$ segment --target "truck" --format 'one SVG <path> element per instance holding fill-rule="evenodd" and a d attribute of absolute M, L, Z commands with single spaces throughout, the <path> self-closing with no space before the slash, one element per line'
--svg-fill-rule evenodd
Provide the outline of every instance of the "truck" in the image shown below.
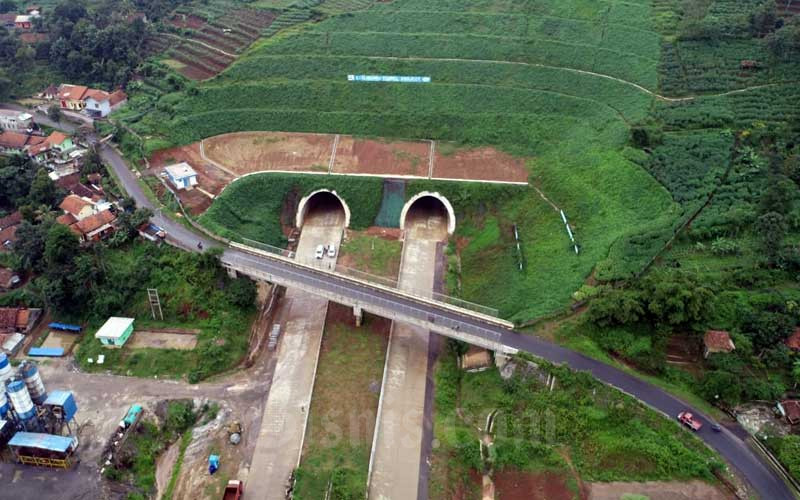
<path fill-rule="evenodd" d="M 229 480 L 224 491 L 222 500 L 240 500 L 243 494 L 243 483 L 238 480 Z"/>
<path fill-rule="evenodd" d="M 696 432 L 702 427 L 702 423 L 694 417 L 689 411 L 684 411 L 678 414 L 677 418 L 680 422 L 688 427 L 692 430 Z"/>

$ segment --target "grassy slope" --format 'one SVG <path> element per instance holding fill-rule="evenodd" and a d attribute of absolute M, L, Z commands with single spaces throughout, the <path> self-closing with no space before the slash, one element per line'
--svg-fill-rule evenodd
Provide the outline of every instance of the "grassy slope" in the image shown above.
<path fill-rule="evenodd" d="M 544 368 L 557 376 L 556 389 L 551 392 L 533 375 L 503 381 L 495 368 L 479 373 L 463 373 L 456 368 L 454 356 L 448 355 L 439 363 L 436 374 L 437 381 L 435 435 L 442 446 L 435 451 L 431 490 L 433 498 L 446 498 L 461 486 L 469 487 L 468 471 L 478 465 L 476 426 L 484 427 L 486 416 L 494 409 L 499 409 L 495 427 L 495 470 L 516 469 L 533 471 L 566 469 L 566 465 L 557 451 L 565 449 L 583 479 L 589 481 L 637 481 L 699 478 L 713 481 L 712 468 L 719 463 L 714 454 L 692 435 L 671 421 L 620 393 L 598 383 L 584 374 L 576 374 L 560 368 Z"/>
<path fill-rule="evenodd" d="M 582 252 L 576 257 L 557 214 L 532 189 L 524 196 L 492 204 L 488 209 L 500 230 L 485 224 L 483 209 L 460 218 L 459 233 L 474 239 L 463 253 L 464 298 L 498 307 L 504 316 L 524 320 L 562 307 L 599 262 L 607 279 L 627 275 L 651 255 L 646 252 L 629 261 L 624 250 L 612 252 L 612 261 L 604 262 L 613 244 L 649 225 L 670 225 L 678 213 L 666 191 L 640 168 L 623 157 L 629 123 L 641 120 L 649 110 L 651 98 L 633 86 L 567 69 L 604 72 L 654 89 L 659 37 L 649 26 L 649 3 L 550 2 L 538 5 L 474 0 L 467 3 L 444 1 L 432 6 L 417 0 L 378 5 L 367 11 L 338 17 L 260 42 L 221 76 L 199 87 L 199 93 L 176 105 L 176 118 L 161 125 L 160 135 L 180 144 L 226 131 L 255 129 L 311 131 L 450 140 L 470 144 L 490 144 L 533 159 L 528 162 L 532 181 L 566 212 L 577 233 Z M 432 74 L 432 85 L 347 84 L 346 73 Z M 513 222 L 521 228 L 527 270 L 516 272 L 510 228 Z M 551 68 L 519 63 L 546 64 Z"/>

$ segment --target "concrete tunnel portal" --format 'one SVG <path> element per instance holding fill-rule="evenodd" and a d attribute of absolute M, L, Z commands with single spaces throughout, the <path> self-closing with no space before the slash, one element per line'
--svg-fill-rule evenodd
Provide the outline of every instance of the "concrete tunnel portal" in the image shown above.
<path fill-rule="evenodd" d="M 434 214 L 438 213 L 447 217 L 447 234 L 451 235 L 455 232 L 456 221 L 455 212 L 449 200 L 438 192 L 433 192 L 423 191 L 410 198 L 404 205 L 400 215 L 400 226 L 401 230 L 405 230 L 407 221 L 410 215 L 422 213 Z"/>
<path fill-rule="evenodd" d="M 344 215 L 344 223 L 345 227 L 349 227 L 351 218 L 351 213 L 349 207 L 342 197 L 337 194 L 335 190 L 319 189 L 303 197 L 299 202 L 294 225 L 298 228 L 302 228 L 308 215 L 317 212 L 321 212 L 342 211 Z"/>

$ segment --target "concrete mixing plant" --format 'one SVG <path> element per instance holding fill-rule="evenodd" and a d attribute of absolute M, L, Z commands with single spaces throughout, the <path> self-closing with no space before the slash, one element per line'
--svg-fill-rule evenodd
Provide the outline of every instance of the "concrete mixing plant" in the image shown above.
<path fill-rule="evenodd" d="M 77 408 L 73 394 L 68 391 L 54 391 L 48 394 L 38 368 L 33 362 L 24 361 L 17 370 L 12 369 L 8 356 L 0 352 L 0 445 L 8 444 L 19 463 L 43 466 L 66 468 L 71 467 L 71 458 L 77 448 L 78 438 L 73 434 L 74 420 Z"/>

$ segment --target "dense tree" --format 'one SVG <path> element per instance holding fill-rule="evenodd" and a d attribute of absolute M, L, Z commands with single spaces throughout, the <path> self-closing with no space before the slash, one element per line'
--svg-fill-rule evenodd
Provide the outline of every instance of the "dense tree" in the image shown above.
<path fill-rule="evenodd" d="M 17 5 L 14 0 L 0 0 L 0 13 L 7 13 L 16 11 Z"/>
<path fill-rule="evenodd" d="M 643 284 L 644 293 L 647 303 L 647 308 L 657 322 L 675 326 L 687 326 L 702 322 L 708 317 L 713 305 L 713 292 L 701 284 L 694 275 L 682 272 L 661 272 L 649 275 Z"/>
<path fill-rule="evenodd" d="M 74 266 L 74 261 L 79 249 L 79 242 L 76 235 L 66 226 L 62 224 L 53 224 L 48 231 L 45 243 L 44 258 L 48 271 L 54 274 L 63 274 L 71 271 Z"/>
<path fill-rule="evenodd" d="M 36 173 L 30 186 L 29 199 L 32 203 L 43 205 L 50 207 L 55 207 L 63 197 L 63 193 L 49 176 L 45 169 L 39 169 Z"/>
<path fill-rule="evenodd" d="M 59 105 L 54 104 L 49 106 L 47 110 L 47 115 L 52 121 L 56 122 L 60 122 L 62 117 L 62 113 Z"/>
<path fill-rule="evenodd" d="M 45 246 L 45 242 L 48 232 L 49 227 L 51 223 L 33 224 L 26 220 L 21 223 L 16 232 L 17 241 L 15 243 L 14 250 L 21 260 L 22 267 L 29 270 L 40 271 L 42 267 Z"/>
<path fill-rule="evenodd" d="M 254 303 L 256 298 L 256 287 L 255 282 L 246 277 L 242 277 L 233 280 L 226 286 L 226 294 L 230 303 L 241 308 L 251 307 Z"/>
<path fill-rule="evenodd" d="M 787 225 L 784 216 L 776 212 L 768 212 L 758 218 L 756 222 L 755 229 L 761 239 L 762 247 L 766 255 L 770 265 L 774 265 L 777 261 L 781 248 L 782 243 L 787 230 Z"/>
<path fill-rule="evenodd" d="M 27 197 L 30 190 L 30 186 L 33 180 L 35 170 L 31 161 L 27 158 L 23 156 L 13 156 L 9 158 L 0 158 L 0 207 L 11 209 L 18 207 Z"/>

